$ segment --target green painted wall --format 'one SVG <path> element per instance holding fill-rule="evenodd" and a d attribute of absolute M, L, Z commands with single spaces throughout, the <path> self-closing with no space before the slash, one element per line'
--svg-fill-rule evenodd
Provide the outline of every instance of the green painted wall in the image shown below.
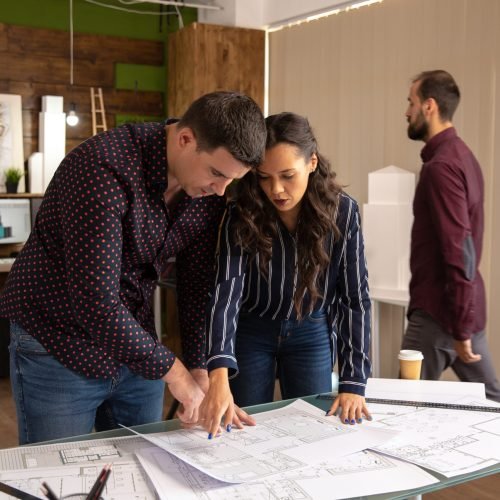
<path fill-rule="evenodd" d="M 177 15 L 170 14 L 166 16 L 124 12 L 96 5 L 85 0 L 73 0 L 73 22 L 74 32 L 90 33 L 167 42 L 168 34 L 179 29 Z M 69 0 L 0 0 L 0 22 L 40 28 L 59 29 L 69 31 Z M 127 64 L 117 64 L 115 88 L 134 89 L 137 81 L 137 90 L 162 91 L 166 95 L 166 66 L 161 67 Z M 124 5 L 115 0 L 96 0 L 101 3 L 119 5 L 132 10 L 143 12 L 160 12 L 160 6 L 156 4 L 146 4 Z M 185 26 L 197 20 L 197 10 L 190 8 L 180 8 Z M 168 13 L 175 12 L 174 7 L 169 6 Z M 167 49 L 165 44 L 165 62 Z M 163 6 L 164 12 L 168 8 Z"/>
<path fill-rule="evenodd" d="M 178 29 L 177 15 L 163 16 L 124 12 L 90 3 L 85 0 L 73 0 L 73 19 L 75 32 L 91 33 L 154 40 L 166 40 L 167 34 Z M 69 30 L 69 0 L 0 0 L 0 22 L 43 28 Z M 96 0 L 104 4 L 120 5 L 126 8 L 142 12 L 146 11 L 159 12 L 161 6 L 154 4 L 146 4 L 124 5 L 115 0 Z M 196 20 L 197 16 L 196 9 L 181 8 L 184 26 Z M 173 7 L 168 7 L 169 12 L 174 12 Z"/>
<path fill-rule="evenodd" d="M 121 89 L 144 91 L 159 91 L 164 92 L 166 88 L 166 76 L 165 68 L 156 66 L 131 64 L 117 63 L 115 66 L 115 87 Z"/>

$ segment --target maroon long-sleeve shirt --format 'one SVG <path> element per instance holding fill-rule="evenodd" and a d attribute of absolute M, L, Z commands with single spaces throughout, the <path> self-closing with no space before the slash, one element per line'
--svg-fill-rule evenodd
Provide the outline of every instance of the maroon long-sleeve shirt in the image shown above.
<path fill-rule="evenodd" d="M 414 221 L 412 230 L 410 263 L 411 271 L 409 315 L 413 309 L 421 309 L 431 316 L 443 329 L 459 340 L 464 340 L 484 329 L 486 322 L 486 306 L 484 284 L 479 271 L 484 223 L 483 205 L 484 195 L 484 183 L 480 165 L 466 144 L 458 137 L 454 128 L 449 128 L 430 138 L 421 153 L 423 164 L 413 203 Z"/>

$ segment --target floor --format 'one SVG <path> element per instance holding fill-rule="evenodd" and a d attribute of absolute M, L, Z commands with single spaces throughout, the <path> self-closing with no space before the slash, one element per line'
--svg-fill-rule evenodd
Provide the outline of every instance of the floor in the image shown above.
<path fill-rule="evenodd" d="M 496 475 L 470 482 L 466 484 L 425 495 L 425 500 L 497 500 L 500 498 L 500 473 Z M 17 446 L 17 428 L 14 405 L 11 397 L 10 382 L 8 378 L 0 378 L 0 449 Z M 172 400 L 167 389 L 165 401 L 165 414 L 167 414 Z"/>

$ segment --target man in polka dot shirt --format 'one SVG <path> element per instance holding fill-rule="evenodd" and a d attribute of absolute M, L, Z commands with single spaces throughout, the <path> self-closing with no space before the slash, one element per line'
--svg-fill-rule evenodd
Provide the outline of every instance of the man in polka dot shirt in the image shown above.
<path fill-rule="evenodd" d="M 232 92 L 215 92 L 201 97 L 192 104 L 180 120 L 124 126 L 94 136 L 69 153 L 58 168 L 46 192 L 30 237 L 14 264 L 0 302 L 0 314 L 11 320 L 11 380 L 16 406 L 21 444 L 30 443 L 90 432 L 96 423 L 96 410 L 103 407 L 111 414 L 111 421 L 129 426 L 160 420 L 162 415 L 164 382 L 181 405 L 178 415 L 186 424 L 195 422 L 208 380 L 205 363 L 205 306 L 213 282 L 214 258 L 218 226 L 225 206 L 224 191 L 232 180 L 240 178 L 262 161 L 266 132 L 263 116 L 256 103 L 246 96 Z M 185 365 L 157 339 L 151 303 L 156 282 L 168 259 L 176 256 L 178 303 Z"/>

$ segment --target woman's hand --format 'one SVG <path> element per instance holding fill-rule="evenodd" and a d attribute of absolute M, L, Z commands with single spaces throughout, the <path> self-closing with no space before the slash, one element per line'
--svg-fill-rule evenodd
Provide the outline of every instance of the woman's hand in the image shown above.
<path fill-rule="evenodd" d="M 369 412 L 364 397 L 356 394 L 348 393 L 340 393 L 334 401 L 330 409 L 327 413 L 327 416 L 334 415 L 340 408 L 341 410 L 339 417 L 343 423 L 348 424 L 362 423 L 364 415 L 367 420 L 372 420 L 371 414 Z"/>
<path fill-rule="evenodd" d="M 210 382 L 209 387 L 199 411 L 199 423 L 209 434 L 209 439 L 218 434 L 221 430 L 221 421 L 224 420 L 224 424 L 226 431 L 230 432 L 233 425 L 238 428 L 242 428 L 244 423 L 248 425 L 255 425 L 255 420 L 242 410 L 235 405 L 230 389 L 229 385 L 227 368 L 218 368 L 210 372 L 209 379 Z"/>

